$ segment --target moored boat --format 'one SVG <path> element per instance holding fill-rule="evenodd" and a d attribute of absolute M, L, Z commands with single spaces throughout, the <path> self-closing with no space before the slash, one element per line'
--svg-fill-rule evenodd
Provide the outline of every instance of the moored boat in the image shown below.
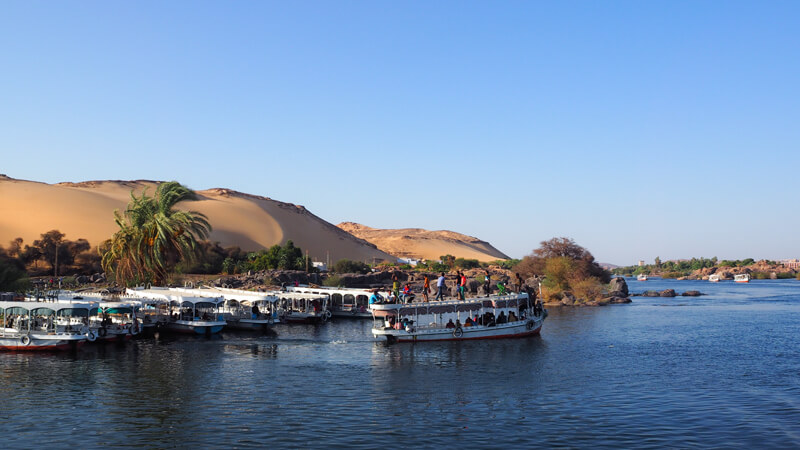
<path fill-rule="evenodd" d="M 369 310 L 369 298 L 373 290 L 350 288 L 322 287 L 296 286 L 291 286 L 286 288 L 286 292 L 304 293 L 318 295 L 325 295 L 329 296 L 328 308 L 331 312 L 333 317 L 356 318 L 371 318 L 372 314 Z"/>
<path fill-rule="evenodd" d="M 647 281 L 648 277 L 647 275 L 642 273 L 637 276 L 637 281 Z"/>
<path fill-rule="evenodd" d="M 95 335 L 86 327 L 86 322 L 91 305 L 83 304 L 42 303 L 38 302 L 15 301 L 0 302 L 0 309 L 2 313 L 2 328 L 0 328 L 0 350 L 23 351 L 52 350 L 67 350 L 77 348 L 85 343 L 88 339 L 95 340 Z M 80 315 L 73 317 L 73 312 Z"/>
<path fill-rule="evenodd" d="M 165 331 L 187 334 L 208 335 L 219 333 L 224 327 L 226 323 L 220 311 L 220 307 L 224 300 L 220 297 L 203 297 L 193 296 L 172 292 L 167 288 L 160 288 L 154 287 L 149 289 L 141 288 L 127 289 L 126 294 L 145 299 L 166 301 L 168 317 L 166 322 L 161 325 Z"/>
<path fill-rule="evenodd" d="M 390 342 L 445 341 L 458 340 L 490 339 L 524 337 L 539 334 L 547 314 L 540 303 L 532 304 L 527 293 L 500 296 L 482 297 L 465 300 L 449 300 L 407 304 L 385 303 L 372 304 L 373 325 L 372 332 L 375 337 L 385 337 Z"/>
<path fill-rule="evenodd" d="M 734 276 L 734 281 L 738 283 L 749 283 L 751 278 L 749 273 L 745 273 L 743 274 L 738 274 Z"/>
<path fill-rule="evenodd" d="M 719 282 L 721 278 L 719 274 L 711 274 L 710 276 L 709 274 L 708 281 L 711 282 Z"/>
<path fill-rule="evenodd" d="M 274 292 L 278 299 L 278 309 L 283 321 L 287 323 L 319 323 L 328 321 L 332 316 L 331 312 L 328 308 L 328 304 L 329 296 L 309 293 L 279 292 Z"/>
<path fill-rule="evenodd" d="M 221 307 L 221 312 L 226 324 L 226 329 L 249 331 L 266 331 L 272 324 L 280 322 L 276 304 L 278 297 L 273 294 L 261 292 L 231 289 L 221 289 L 213 288 L 171 288 L 171 292 L 193 295 L 201 297 L 220 297 L 225 300 Z"/>

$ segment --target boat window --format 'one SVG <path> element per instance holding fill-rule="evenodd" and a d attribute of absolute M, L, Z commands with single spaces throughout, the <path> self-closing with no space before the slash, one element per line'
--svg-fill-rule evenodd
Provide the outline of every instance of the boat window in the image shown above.
<path fill-rule="evenodd" d="M 331 295 L 332 304 L 337 307 L 341 307 L 344 302 L 342 294 L 336 293 L 335 293 Z"/>
<path fill-rule="evenodd" d="M 78 317 L 88 317 L 89 313 L 88 309 L 82 308 L 66 308 L 58 311 L 56 316 L 63 317 L 71 317 L 69 316 Z"/>

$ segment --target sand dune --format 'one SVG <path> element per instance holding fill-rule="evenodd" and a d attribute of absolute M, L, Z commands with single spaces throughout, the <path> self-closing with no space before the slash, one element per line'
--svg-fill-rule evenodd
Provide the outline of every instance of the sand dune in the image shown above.
<path fill-rule="evenodd" d="M 316 260 L 333 262 L 343 258 L 369 262 L 396 259 L 371 244 L 355 237 L 307 211 L 304 207 L 225 189 L 210 189 L 197 192 L 200 200 L 178 204 L 181 209 L 194 210 L 206 214 L 213 228 L 210 238 L 224 246 L 237 245 L 246 250 L 257 250 L 292 240 Z M 93 246 L 111 237 L 117 228 L 112 215 L 115 209 L 124 210 L 130 198 L 130 191 L 138 193 L 146 188 L 153 194 L 158 182 L 144 180 L 130 181 L 96 181 L 72 183 L 49 184 L 13 179 L 0 175 L 0 245 L 4 246 L 17 237 L 23 238 L 26 244 L 30 244 L 43 233 L 56 228 L 66 234 L 66 239 L 86 238 Z"/>
<path fill-rule="evenodd" d="M 492 261 L 500 259 L 509 259 L 509 257 L 495 248 L 491 244 L 473 237 L 449 231 L 432 231 L 414 228 L 408 229 L 377 229 L 351 222 L 344 222 L 336 226 L 355 236 L 370 242 L 382 250 L 393 255 L 404 258 L 428 259 L 435 260 L 441 256 L 449 254 L 458 257 L 483 261 Z"/>

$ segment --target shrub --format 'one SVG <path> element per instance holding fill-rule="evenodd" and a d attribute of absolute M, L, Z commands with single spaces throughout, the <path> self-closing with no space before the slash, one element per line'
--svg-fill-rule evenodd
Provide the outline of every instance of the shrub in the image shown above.
<path fill-rule="evenodd" d="M 597 300 L 603 296 L 603 285 L 597 278 L 587 278 L 571 283 L 572 290 L 576 298 L 588 301 Z"/>
<path fill-rule="evenodd" d="M 353 261 L 346 259 L 341 259 L 335 263 L 331 269 L 332 272 L 339 273 L 360 273 L 365 274 L 370 272 L 370 267 L 366 264 L 362 262 L 358 261 Z"/>
<path fill-rule="evenodd" d="M 794 277 L 794 274 L 790 272 L 784 272 L 780 273 L 777 273 L 777 278 L 780 279 L 790 279 Z"/>
<path fill-rule="evenodd" d="M 457 258 L 454 262 L 454 266 L 459 268 L 466 269 L 478 268 L 481 265 L 477 259 L 473 259 Z"/>
<path fill-rule="evenodd" d="M 665 272 L 661 274 L 661 277 L 667 279 L 673 279 L 681 277 L 686 275 L 685 273 L 681 272 L 673 271 L 675 272 Z"/>
<path fill-rule="evenodd" d="M 334 276 L 330 276 L 324 280 L 322 284 L 325 286 L 334 287 L 339 287 L 341 282 L 341 277 L 340 277 L 336 275 L 332 275 Z"/>

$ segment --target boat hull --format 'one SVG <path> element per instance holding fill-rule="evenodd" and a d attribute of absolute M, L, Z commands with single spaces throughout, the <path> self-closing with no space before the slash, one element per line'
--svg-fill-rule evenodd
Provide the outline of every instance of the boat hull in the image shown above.
<path fill-rule="evenodd" d="M 259 331 L 268 329 L 270 325 L 270 321 L 266 320 L 256 319 L 238 319 L 236 320 L 227 320 L 225 328 L 226 329 L 244 331 Z"/>
<path fill-rule="evenodd" d="M 521 321 L 517 323 L 503 324 L 495 326 L 484 326 L 462 327 L 460 335 L 455 328 L 447 328 L 419 329 L 409 332 L 405 330 L 385 329 L 372 329 L 373 334 L 377 337 L 385 336 L 390 341 L 403 342 L 483 340 L 496 339 L 523 338 L 540 334 L 543 323 L 543 319 L 528 321 Z"/>
<path fill-rule="evenodd" d="M 166 330 L 176 333 L 198 335 L 207 335 L 219 333 L 225 325 L 225 322 L 207 321 L 180 321 L 171 322 L 166 325 Z"/>
<path fill-rule="evenodd" d="M 61 351 L 75 349 L 80 347 L 86 342 L 86 338 L 82 336 L 53 336 L 47 335 L 43 336 L 31 335 L 28 345 L 21 343 L 22 336 L 10 337 L 0 337 L 0 350 L 5 351 Z"/>

